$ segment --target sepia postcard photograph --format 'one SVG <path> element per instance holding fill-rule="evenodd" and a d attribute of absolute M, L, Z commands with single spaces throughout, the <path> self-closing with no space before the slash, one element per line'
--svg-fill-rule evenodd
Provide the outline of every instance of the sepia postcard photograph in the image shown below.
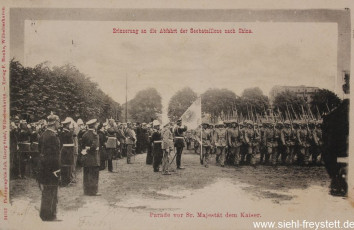
<path fill-rule="evenodd" d="M 354 115 L 350 104 L 353 28 L 353 4 L 348 1 L 247 1 L 211 3 L 158 4 L 158 1 L 122 4 L 105 1 L 46 3 L 39 1 L 9 1 L 1 4 L 1 92 L 0 229 L 168 229 L 317 229 L 354 229 L 354 163 L 351 119 Z"/>

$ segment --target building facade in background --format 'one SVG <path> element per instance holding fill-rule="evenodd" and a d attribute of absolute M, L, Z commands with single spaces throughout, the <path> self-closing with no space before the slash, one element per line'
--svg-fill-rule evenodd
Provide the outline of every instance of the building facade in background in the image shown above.
<path fill-rule="evenodd" d="M 273 103 L 276 96 L 280 93 L 287 91 L 289 91 L 296 94 L 298 97 L 302 97 L 307 102 L 311 102 L 313 94 L 320 90 L 318 87 L 310 87 L 302 85 L 298 86 L 274 86 L 270 91 L 269 99 L 270 99 L 271 104 Z"/>

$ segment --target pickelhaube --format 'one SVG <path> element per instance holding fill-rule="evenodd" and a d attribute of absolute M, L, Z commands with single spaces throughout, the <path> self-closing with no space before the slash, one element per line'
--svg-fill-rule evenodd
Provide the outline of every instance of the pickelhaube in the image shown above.
<path fill-rule="evenodd" d="M 48 125 L 52 125 L 53 124 L 57 121 L 60 121 L 59 117 L 52 112 L 51 113 L 47 118 L 48 121 Z"/>

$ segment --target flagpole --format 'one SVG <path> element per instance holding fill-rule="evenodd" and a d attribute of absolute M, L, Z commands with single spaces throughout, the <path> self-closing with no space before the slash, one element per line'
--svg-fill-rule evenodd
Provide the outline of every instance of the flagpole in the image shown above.
<path fill-rule="evenodd" d="M 203 127 L 202 123 L 203 125 L 202 118 L 202 95 L 200 95 L 200 104 L 201 102 L 200 108 L 200 112 L 201 118 L 200 116 L 201 120 L 201 134 L 200 147 L 201 145 L 200 152 L 200 158 L 203 159 L 202 150 L 203 150 L 202 145 L 202 133 Z"/>
<path fill-rule="evenodd" d="M 127 112 L 128 108 L 127 95 L 127 87 L 128 83 L 127 78 L 127 74 L 126 77 L 126 104 L 125 119 L 126 124 L 128 122 L 127 118 L 128 110 Z"/>

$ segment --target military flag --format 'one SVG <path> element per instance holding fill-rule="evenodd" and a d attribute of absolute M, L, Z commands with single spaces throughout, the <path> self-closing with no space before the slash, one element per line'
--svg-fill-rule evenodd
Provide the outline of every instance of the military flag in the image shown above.
<path fill-rule="evenodd" d="M 181 117 L 182 123 L 182 124 L 187 126 L 189 130 L 193 129 L 197 129 L 202 122 L 202 118 L 201 113 L 202 115 L 201 108 L 201 97 L 198 97 L 196 101 L 187 109 Z"/>

